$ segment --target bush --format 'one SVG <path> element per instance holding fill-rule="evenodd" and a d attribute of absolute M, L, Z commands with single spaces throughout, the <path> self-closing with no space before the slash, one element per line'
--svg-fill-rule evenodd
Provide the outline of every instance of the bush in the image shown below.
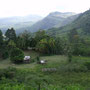
<path fill-rule="evenodd" d="M 62 65 L 62 66 L 58 68 L 60 72 L 86 72 L 87 71 L 87 67 L 83 65 L 70 63 L 71 64 Z"/>
<path fill-rule="evenodd" d="M 7 69 L 0 69 L 0 80 L 3 79 L 7 78 L 6 79 L 8 78 L 11 79 L 15 76 L 17 69 L 12 67 L 8 67 Z"/>
<path fill-rule="evenodd" d="M 84 64 L 88 69 L 89 71 L 90 69 L 90 62 L 85 62 L 85 64 Z"/>
<path fill-rule="evenodd" d="M 12 49 L 10 56 L 10 60 L 14 63 L 18 63 L 16 64 L 21 63 L 22 63 L 24 58 L 24 54 L 23 51 L 18 48 L 14 48 L 15 49 Z"/>
<path fill-rule="evenodd" d="M 7 59 L 9 56 L 8 52 L 6 50 L 2 55 L 3 60 L 4 59 Z"/>
<path fill-rule="evenodd" d="M 40 63 L 40 58 L 41 57 L 37 56 L 37 63 Z"/>
<path fill-rule="evenodd" d="M 9 67 L 6 69 L 4 69 L 4 77 L 6 78 L 10 78 L 11 80 L 14 76 L 15 78 L 15 76 L 17 69 L 13 67 Z"/>
<path fill-rule="evenodd" d="M 71 62 L 72 60 L 72 54 L 70 52 L 68 55 L 68 61 Z"/>
<path fill-rule="evenodd" d="M 78 85 L 70 85 L 63 87 L 52 85 L 48 85 L 43 88 L 42 87 L 39 89 L 38 87 L 36 88 L 37 87 L 32 87 L 28 85 L 21 84 L 17 84 L 12 86 L 8 84 L 1 84 L 0 86 L 0 90 L 84 90 L 89 90 L 90 88 L 88 89 L 82 86 Z"/>

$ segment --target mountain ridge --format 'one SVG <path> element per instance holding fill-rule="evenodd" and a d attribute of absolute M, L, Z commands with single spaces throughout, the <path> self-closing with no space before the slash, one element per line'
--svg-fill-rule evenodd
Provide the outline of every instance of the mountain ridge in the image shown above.
<path fill-rule="evenodd" d="M 61 36 L 66 35 L 69 31 L 75 29 L 73 28 L 77 29 L 77 30 L 79 34 L 79 35 L 84 36 L 90 35 L 90 10 L 88 10 L 82 13 L 71 23 L 67 25 L 62 27 L 49 29 L 47 32 L 48 32 L 48 34 L 52 35 L 53 37 L 53 35 L 57 36 Z"/>
<path fill-rule="evenodd" d="M 62 22 L 67 18 L 73 15 L 75 15 L 75 13 L 70 13 L 72 12 L 68 13 L 70 12 L 66 13 L 68 12 L 63 13 L 59 12 L 53 12 L 51 13 L 43 19 L 42 20 L 37 22 L 38 23 L 33 24 L 29 29 L 31 29 L 29 30 L 35 32 L 41 29 L 47 30 L 48 29 L 49 29 Z M 65 20 L 65 22 L 66 22 L 66 21 Z"/>
<path fill-rule="evenodd" d="M 21 29 L 19 28 L 24 28 L 30 26 L 43 18 L 43 17 L 36 15 L 29 15 L 25 16 L 16 16 L 10 17 L 0 18 L 0 28 L 2 31 L 12 27 L 16 29 L 17 30 Z"/>

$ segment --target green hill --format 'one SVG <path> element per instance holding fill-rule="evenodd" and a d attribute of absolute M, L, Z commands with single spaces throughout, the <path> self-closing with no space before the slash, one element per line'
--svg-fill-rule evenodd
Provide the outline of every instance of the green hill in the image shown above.
<path fill-rule="evenodd" d="M 39 21 L 36 23 L 29 28 L 30 29 L 30 31 L 35 32 L 41 29 L 43 29 L 46 30 L 52 28 L 52 27 L 60 27 L 63 26 L 71 22 L 77 17 L 77 15 L 75 15 L 75 13 L 67 12 L 67 13 L 61 13 L 61 12 L 52 12 L 52 13 L 50 13 L 49 15 L 44 18 L 44 19 L 42 19 L 41 21 Z M 74 15 L 74 16 L 73 15 Z M 72 16 L 73 16 L 73 17 Z"/>
<path fill-rule="evenodd" d="M 79 34 L 83 36 L 84 35 L 85 36 L 90 35 L 90 10 L 87 10 L 86 12 L 79 14 L 81 15 L 77 18 L 70 24 L 62 27 L 49 29 L 47 32 L 51 35 L 60 36 L 66 35 L 68 32 L 74 28 L 76 28 Z"/>

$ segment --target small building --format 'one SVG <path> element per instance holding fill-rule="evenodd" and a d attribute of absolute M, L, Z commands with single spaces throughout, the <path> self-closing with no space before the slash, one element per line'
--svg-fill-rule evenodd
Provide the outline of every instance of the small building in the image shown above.
<path fill-rule="evenodd" d="M 46 60 L 40 60 L 40 64 L 46 64 Z"/>
<path fill-rule="evenodd" d="M 29 63 L 30 61 L 30 56 L 25 56 L 24 59 L 24 63 Z"/>

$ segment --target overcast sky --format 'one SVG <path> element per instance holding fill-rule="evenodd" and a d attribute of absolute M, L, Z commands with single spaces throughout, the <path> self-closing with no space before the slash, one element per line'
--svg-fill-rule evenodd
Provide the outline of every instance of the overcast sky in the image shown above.
<path fill-rule="evenodd" d="M 45 16 L 51 12 L 57 11 L 62 12 L 74 12 L 78 13 L 83 12 L 89 9 L 90 7 L 90 0 L 0 0 L 0 17 L 16 16 L 22 16 L 31 14 L 35 14 L 43 16 Z"/>

